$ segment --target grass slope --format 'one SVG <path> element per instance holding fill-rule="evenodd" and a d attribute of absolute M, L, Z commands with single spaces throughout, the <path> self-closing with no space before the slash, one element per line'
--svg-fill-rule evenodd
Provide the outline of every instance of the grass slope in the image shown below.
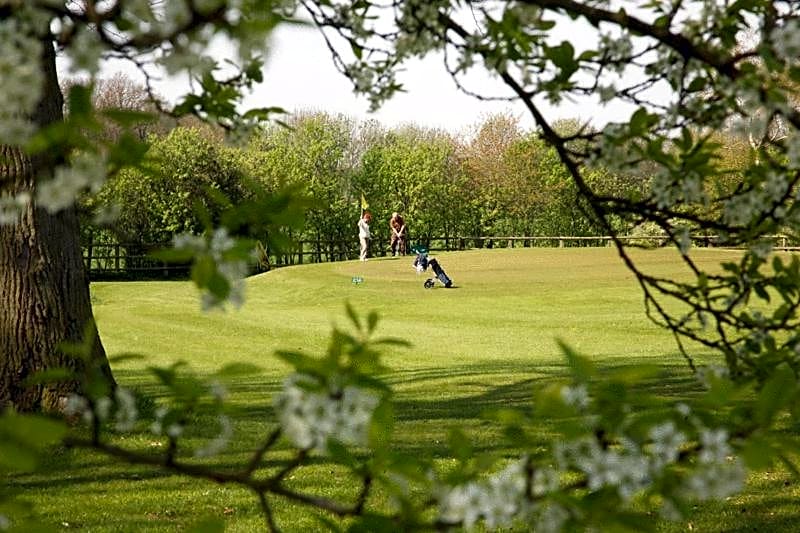
<path fill-rule="evenodd" d="M 670 403 L 693 393 L 695 384 L 670 335 L 649 322 L 644 315 L 641 292 L 612 249 L 514 249 L 444 253 L 436 256 L 455 283 L 455 288 L 425 290 L 408 257 L 299 266 L 274 271 L 248 279 L 248 301 L 239 312 L 201 314 L 196 293 L 188 282 L 93 283 L 92 296 L 100 333 L 110 356 L 133 352 L 145 355 L 147 359 L 123 362 L 113 367 L 120 384 L 157 396 L 161 393 L 145 367 L 185 360 L 200 374 L 208 374 L 230 362 L 248 362 L 262 367 L 263 373 L 230 383 L 230 403 L 238 408 L 235 443 L 215 461 L 218 465 L 240 464 L 274 423 L 270 402 L 288 368 L 271 355 L 277 349 L 299 349 L 316 355 L 324 351 L 332 324 L 346 325 L 343 303 L 346 299 L 360 312 L 375 310 L 381 315 L 379 334 L 405 338 L 414 344 L 410 350 L 387 350 L 384 361 L 392 370 L 384 377 L 395 388 L 397 412 L 396 447 L 410 454 L 444 454 L 448 429 L 464 426 L 479 448 L 507 453 L 495 427 L 480 418 L 480 412 L 497 406 L 527 406 L 534 383 L 565 374 L 556 339 L 561 339 L 606 367 L 643 362 L 661 364 L 666 370 L 664 379 L 646 384 Z M 179 478 L 148 469 L 114 464 L 91 454 L 63 451 L 52 458 L 47 473 L 14 478 L 50 525 L 94 531 L 170 531 L 185 527 L 202 515 L 223 516 L 230 531 L 249 531 L 263 527 L 254 498 L 243 490 Z M 664 524 L 663 529 L 700 531 L 798 529 L 800 520 L 791 502 L 799 493 L 782 472 L 764 474 L 754 479 L 750 491 L 727 504 L 701 507 L 691 524 Z M 352 494 L 343 473 L 320 467 L 308 470 L 294 482 L 328 496 Z M 673 277 L 685 276 L 674 253 L 668 250 L 639 251 L 636 258 L 649 270 Z M 278 523 L 289 532 L 318 529 L 318 524 L 291 505 L 281 506 Z M 125 446 L 158 449 L 162 443 L 144 431 L 123 439 Z M 710 266 L 736 253 L 713 250 L 696 250 L 696 259 Z M 201 421 L 206 433 L 213 433 L 213 421 Z M 541 428 L 541 439 L 547 438 L 547 428 Z M 364 283 L 351 282 L 357 275 Z"/>

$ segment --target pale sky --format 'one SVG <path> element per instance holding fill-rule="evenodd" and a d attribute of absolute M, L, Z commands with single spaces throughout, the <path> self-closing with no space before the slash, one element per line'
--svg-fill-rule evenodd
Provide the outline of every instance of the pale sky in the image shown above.
<path fill-rule="evenodd" d="M 507 102 L 482 102 L 459 91 L 445 70 L 440 56 L 430 57 L 409 64 L 406 71 L 400 74 L 400 80 L 407 92 L 397 94 L 373 114 L 368 114 L 368 103 L 365 97 L 355 95 L 350 82 L 336 70 L 329 52 L 317 30 L 307 28 L 288 27 L 279 29 L 267 60 L 265 81 L 246 102 L 249 106 L 277 105 L 290 111 L 308 109 L 339 113 L 361 119 L 373 118 L 390 127 L 407 122 L 455 131 L 480 121 L 481 116 L 490 113 L 508 111 L 523 118 L 523 125 L 531 124 L 524 109 L 520 105 Z M 484 76 L 473 76 L 471 89 L 480 89 L 489 94 L 502 94 L 502 83 Z"/>
<path fill-rule="evenodd" d="M 397 94 L 373 114 L 368 114 L 368 103 L 365 97 L 354 95 L 350 82 L 336 70 L 329 52 L 317 30 L 310 28 L 284 27 L 277 30 L 266 66 L 265 81 L 246 102 L 251 107 L 277 105 L 289 111 L 309 109 L 343 114 L 361 119 L 373 118 L 388 126 L 393 126 L 408 122 L 455 132 L 482 121 L 487 114 L 509 112 L 519 118 L 523 128 L 533 128 L 533 121 L 528 112 L 519 102 L 493 101 L 482 101 L 459 90 L 445 69 L 440 55 L 427 57 L 408 64 L 406 71 L 400 74 L 400 80 L 407 92 Z M 569 118 L 590 119 L 597 125 L 620 120 L 629 113 L 618 107 L 604 107 L 588 103 L 565 103 L 556 108 L 539 101 L 550 118 Z M 466 81 L 469 90 L 487 96 L 504 96 L 510 94 L 500 79 L 491 77 L 480 67 L 475 67 Z"/>
<path fill-rule="evenodd" d="M 508 112 L 519 118 L 521 127 L 528 129 L 534 127 L 528 111 L 518 102 L 481 101 L 458 90 L 454 82 L 446 72 L 440 56 L 432 56 L 409 63 L 399 77 L 407 92 L 398 94 L 374 114 L 368 113 L 368 103 L 365 97 L 355 95 L 349 81 L 335 69 L 330 53 L 317 29 L 307 27 L 284 26 L 278 28 L 273 36 L 265 67 L 265 79 L 244 102 L 246 108 L 279 106 L 290 112 L 307 110 L 340 113 L 361 120 L 372 118 L 389 127 L 410 123 L 433 128 L 439 128 L 456 133 L 481 122 L 490 114 Z M 579 118 L 601 126 L 607 122 L 625 120 L 631 111 L 622 107 L 606 107 L 588 102 L 574 103 L 566 102 L 555 108 L 539 99 L 539 104 L 551 120 L 562 118 Z M 475 67 L 466 80 L 469 90 L 488 96 L 499 96 L 509 94 L 498 78 L 492 78 L 480 67 Z M 173 104 L 187 89 L 186 81 L 168 80 L 156 84 L 157 91 Z M 128 64 L 109 62 L 102 71 L 109 76 L 120 70 L 137 77 Z"/>

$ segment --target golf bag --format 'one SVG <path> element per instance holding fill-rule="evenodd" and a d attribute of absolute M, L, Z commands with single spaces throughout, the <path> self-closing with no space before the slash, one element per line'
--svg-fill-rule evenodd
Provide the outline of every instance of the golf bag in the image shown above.
<path fill-rule="evenodd" d="M 449 278 L 436 259 L 429 259 L 429 265 L 433 271 L 437 278 L 446 288 L 450 288 L 452 285 L 452 280 Z"/>
<path fill-rule="evenodd" d="M 424 288 L 432 288 L 435 284 L 435 279 L 438 279 L 446 288 L 450 288 L 452 285 L 452 281 L 444 271 L 435 258 L 428 258 L 426 251 L 418 251 L 413 263 L 413 266 L 420 272 L 426 271 L 429 266 L 432 269 L 436 277 L 427 279 L 424 284 Z"/>

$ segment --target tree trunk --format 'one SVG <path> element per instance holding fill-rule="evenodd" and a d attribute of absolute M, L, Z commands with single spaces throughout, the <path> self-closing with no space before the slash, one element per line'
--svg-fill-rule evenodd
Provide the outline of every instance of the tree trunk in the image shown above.
<path fill-rule="evenodd" d="M 65 396 L 74 392 L 81 393 L 82 380 L 78 378 L 58 383 L 30 384 L 26 381 L 38 371 L 56 368 L 71 368 L 80 376 L 91 374 L 103 376 L 111 387 L 115 385 L 102 344 L 93 323 L 87 276 L 81 255 L 77 211 L 74 206 L 52 215 L 32 202 L 14 225 L 0 225 L 0 408 L 12 406 L 21 411 L 44 411 L 61 409 Z M 27 192 L 34 196 L 36 177 L 50 179 L 56 162 L 51 155 L 30 157 L 16 147 L 0 146 L 0 195 Z M 62 97 L 57 78 L 54 49 L 50 40 L 45 40 L 41 66 L 45 79 L 42 98 L 32 118 L 40 127 L 63 120 Z M 81 343 L 88 327 L 95 338 L 88 361 L 61 353 L 59 345 L 63 342 Z"/>

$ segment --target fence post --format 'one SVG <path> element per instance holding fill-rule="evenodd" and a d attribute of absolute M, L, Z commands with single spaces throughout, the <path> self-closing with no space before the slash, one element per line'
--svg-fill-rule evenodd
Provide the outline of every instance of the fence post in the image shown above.
<path fill-rule="evenodd" d="M 91 240 L 87 249 L 86 265 L 86 269 L 87 273 L 90 273 L 92 269 L 92 265 L 93 245 L 93 240 Z"/>
<path fill-rule="evenodd" d="M 559 237 L 559 248 L 563 248 L 564 246 L 564 241 L 563 237 Z"/>
<path fill-rule="evenodd" d="M 119 243 L 116 243 L 114 249 L 114 256 L 115 272 L 119 273 L 120 271 L 120 247 Z"/>

